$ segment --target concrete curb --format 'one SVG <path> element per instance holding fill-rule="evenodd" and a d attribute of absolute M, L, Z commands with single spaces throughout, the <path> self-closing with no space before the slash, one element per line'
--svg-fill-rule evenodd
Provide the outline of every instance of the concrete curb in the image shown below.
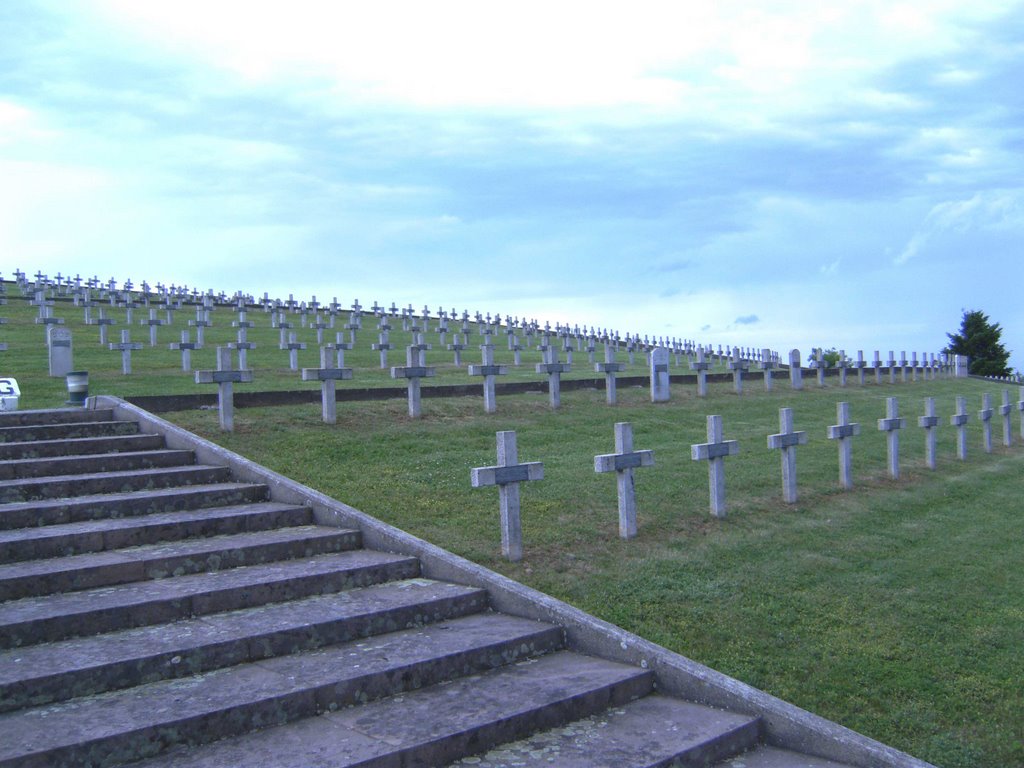
<path fill-rule="evenodd" d="M 932 768 L 936 767 L 790 704 L 646 640 L 555 599 L 444 550 L 214 444 L 121 399 L 110 396 L 89 397 L 86 407 L 91 409 L 112 408 L 116 420 L 139 422 L 145 430 L 163 434 L 168 447 L 192 449 L 201 463 L 227 465 L 240 480 L 267 484 L 272 500 L 310 506 L 319 524 L 360 528 L 365 547 L 419 557 L 424 576 L 487 589 L 493 607 L 498 611 L 564 626 L 570 649 L 652 670 L 660 691 L 705 705 L 761 717 L 764 736 L 767 744 L 865 768 Z"/>

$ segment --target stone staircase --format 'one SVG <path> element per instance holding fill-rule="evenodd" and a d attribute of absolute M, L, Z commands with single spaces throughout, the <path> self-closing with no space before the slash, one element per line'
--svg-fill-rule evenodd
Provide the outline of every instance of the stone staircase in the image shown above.
<path fill-rule="evenodd" d="M 476 766 L 731 766 L 747 768 L 837 768 L 844 764 L 768 745 L 771 717 L 709 707 L 662 693 L 655 670 L 581 652 L 561 625 L 493 610 L 489 590 L 424 576 L 419 556 L 362 548 L 362 530 L 318 523 L 312 504 L 283 501 L 268 483 L 245 481 L 230 466 L 202 463 L 194 450 L 167 447 L 167 436 L 101 408 L 0 413 L 0 766 L 436 766 L 458 761 Z M 925 765 L 908 757 L 906 762 L 850 761 L 851 766 Z"/>

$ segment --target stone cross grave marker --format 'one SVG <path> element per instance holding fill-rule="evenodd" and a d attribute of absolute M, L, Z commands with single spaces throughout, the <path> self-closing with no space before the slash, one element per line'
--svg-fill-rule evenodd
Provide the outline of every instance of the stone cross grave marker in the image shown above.
<path fill-rule="evenodd" d="M 197 344 L 190 341 L 190 332 L 186 329 L 181 331 L 181 342 L 177 343 L 170 343 L 167 347 L 171 350 L 180 350 L 182 357 L 182 371 L 187 372 L 191 371 L 191 351 L 195 349 L 199 348 Z"/>
<path fill-rule="evenodd" d="M 840 485 L 845 489 L 849 489 L 853 487 L 852 474 L 852 446 L 850 438 L 859 435 L 861 430 L 860 423 L 850 423 L 850 411 L 848 402 L 838 402 L 837 407 L 837 419 L 839 423 L 827 427 L 827 438 L 838 441 Z"/>
<path fill-rule="evenodd" d="M 708 461 L 710 499 L 710 510 L 712 515 L 723 519 L 726 515 L 724 457 L 739 454 L 739 443 L 735 440 L 723 440 L 722 416 L 710 414 L 707 418 L 707 443 L 691 445 L 691 457 L 693 461 Z"/>
<path fill-rule="evenodd" d="M 70 330 L 62 326 L 52 325 L 47 327 L 47 337 L 49 372 L 50 377 L 64 377 L 74 369 L 73 360 L 72 334 Z"/>
<path fill-rule="evenodd" d="M 889 355 L 888 363 L 889 381 L 890 384 L 896 384 L 896 358 L 893 350 L 889 350 Z"/>
<path fill-rule="evenodd" d="M 936 413 L 935 401 L 934 397 L 927 397 L 925 400 L 925 415 L 918 418 L 918 426 L 925 429 L 925 457 L 928 468 L 934 470 L 936 467 L 936 439 L 935 428 L 939 426 L 940 421 Z"/>
<path fill-rule="evenodd" d="M 613 405 L 617 402 L 616 381 L 616 373 L 623 370 L 624 365 L 615 361 L 616 349 L 612 343 L 604 342 L 604 355 L 605 361 L 602 363 L 594 363 L 594 369 L 596 373 L 605 373 L 606 399 L 607 404 Z"/>
<path fill-rule="evenodd" d="M 875 381 L 876 385 L 880 385 L 882 381 L 882 363 L 879 350 L 874 350 L 873 365 Z"/>
<path fill-rule="evenodd" d="M 196 320 L 189 320 L 189 326 L 196 328 L 196 338 L 200 348 L 205 345 L 205 329 L 212 326 L 208 316 L 207 310 L 200 306 L 196 308 Z"/>
<path fill-rule="evenodd" d="M 520 497 L 518 483 L 528 481 L 543 480 L 543 464 L 539 462 L 519 463 L 515 431 L 501 431 L 496 433 L 497 443 L 497 466 L 472 468 L 471 473 L 471 487 L 476 488 L 497 485 L 499 489 L 502 553 L 510 561 L 519 561 L 522 557 L 522 536 L 520 516 Z"/>
<path fill-rule="evenodd" d="M 698 397 L 707 397 L 707 373 L 711 364 L 707 361 L 704 348 L 702 346 L 697 348 L 697 360 L 689 362 L 689 368 L 697 372 L 698 390 Z"/>
<path fill-rule="evenodd" d="M 899 433 L 906 425 L 906 419 L 898 417 L 898 401 L 896 397 L 887 397 L 886 402 L 886 418 L 879 419 L 877 423 L 878 429 L 887 433 L 887 452 L 889 476 L 893 479 L 899 479 L 900 475 L 899 458 Z"/>
<path fill-rule="evenodd" d="M 907 383 L 907 367 L 909 363 L 906 351 L 901 351 L 901 354 L 899 362 L 900 368 L 900 378 L 902 383 Z"/>
<path fill-rule="evenodd" d="M 344 341 L 344 334 L 337 331 L 335 345 L 327 345 L 328 349 L 332 349 L 336 355 L 336 368 L 345 368 L 345 351 L 350 351 L 353 347 L 352 343 Z"/>
<path fill-rule="evenodd" d="M 911 364 L 911 380 L 915 383 L 918 379 L 918 361 L 916 352 L 912 352 L 910 364 Z"/>
<path fill-rule="evenodd" d="M 467 348 L 468 338 L 464 333 L 461 337 L 464 341 L 460 341 L 460 333 L 454 333 L 452 343 L 447 345 L 447 350 L 454 352 L 454 365 L 458 367 L 462 367 L 461 356 L 461 352 Z"/>
<path fill-rule="evenodd" d="M 570 371 L 570 365 L 559 362 L 557 350 L 554 346 L 549 345 L 544 354 L 545 362 L 536 364 L 536 373 L 546 373 L 548 377 L 549 399 L 551 408 L 556 409 L 560 406 L 560 379 L 561 373 Z"/>
<path fill-rule="evenodd" d="M 302 381 L 317 381 L 321 382 L 322 398 L 322 418 L 324 423 L 335 424 L 337 420 L 336 401 L 336 381 L 352 379 L 352 368 L 331 367 L 329 363 L 332 350 L 327 347 L 320 347 L 320 368 L 303 368 L 301 374 Z"/>
<path fill-rule="evenodd" d="M 246 370 L 231 370 L 231 349 L 227 347 L 216 347 L 217 370 L 201 370 L 195 372 L 195 384 L 212 383 L 218 385 L 218 408 L 220 428 L 224 431 L 233 431 L 233 382 L 244 383 L 253 382 L 253 372 Z"/>
<path fill-rule="evenodd" d="M 790 376 L 791 388 L 796 391 L 802 390 L 803 386 L 802 381 L 802 362 L 800 350 L 793 348 L 789 354 Z"/>
<path fill-rule="evenodd" d="M 392 367 L 390 372 L 393 379 L 405 378 L 408 382 L 407 386 L 408 398 L 408 412 L 410 417 L 417 418 L 421 416 L 421 394 L 420 379 L 434 376 L 437 371 L 433 368 L 426 367 L 424 361 L 424 352 L 415 345 L 409 345 L 407 349 L 407 366 Z"/>
<path fill-rule="evenodd" d="M 150 348 L 157 346 L 157 329 L 162 325 L 164 325 L 164 321 L 157 317 L 157 308 L 149 308 L 148 319 L 144 321 L 141 321 L 143 325 L 147 325 L 149 329 Z"/>
<path fill-rule="evenodd" d="M 627 422 L 615 423 L 615 453 L 594 456 L 594 468 L 597 473 L 616 472 L 617 476 L 619 534 L 621 538 L 627 539 L 635 537 L 637 533 L 637 513 L 633 472 L 634 468 L 654 466 L 654 456 L 652 450 L 633 451 L 632 425 Z"/>
<path fill-rule="evenodd" d="M 247 359 L 247 352 L 256 348 L 256 344 L 246 340 L 246 327 L 239 327 L 237 333 L 237 342 L 230 342 L 227 346 L 233 350 L 237 350 L 238 356 L 238 366 L 240 370 L 248 370 Z"/>
<path fill-rule="evenodd" d="M 766 392 L 771 392 L 773 388 L 772 371 L 775 366 L 770 348 L 763 348 L 759 365 L 763 372 L 764 386 Z"/>
<path fill-rule="evenodd" d="M 969 417 L 966 410 L 966 398 L 962 396 L 956 396 L 956 412 L 951 418 L 951 425 L 957 428 L 957 457 L 961 460 L 965 460 L 967 455 L 967 441 L 966 426 L 969 420 Z"/>
<path fill-rule="evenodd" d="M 983 393 L 983 407 L 979 414 L 979 419 L 981 420 L 983 429 L 983 445 L 985 453 L 992 453 L 992 438 L 991 421 L 994 414 L 991 401 L 991 395 L 988 393 Z"/>
<path fill-rule="evenodd" d="M 669 351 L 666 347 L 658 346 L 651 350 L 650 357 L 650 396 L 652 402 L 666 402 L 670 400 Z"/>
<path fill-rule="evenodd" d="M 308 346 L 304 343 L 296 341 L 296 334 L 292 331 L 289 335 L 289 339 L 287 344 L 281 346 L 281 349 L 289 351 L 289 364 L 290 370 L 298 370 L 298 361 L 297 352 L 306 349 Z"/>
<path fill-rule="evenodd" d="M 864 358 L 863 350 L 858 350 L 856 365 L 858 376 L 858 384 L 863 387 L 865 384 L 865 368 L 867 364 Z"/>
<path fill-rule="evenodd" d="M 1012 409 L 1010 403 L 1010 394 L 1008 389 L 1002 389 L 1002 401 L 999 408 L 999 412 L 1002 418 L 1003 428 L 1003 445 L 1007 447 L 1011 446 L 1013 441 L 1012 436 L 1012 425 L 1011 421 Z"/>
<path fill-rule="evenodd" d="M 110 343 L 108 348 L 112 351 L 120 351 L 122 354 L 122 371 L 125 376 L 131 374 L 131 354 L 133 350 L 139 350 L 143 348 L 142 342 L 130 342 L 130 331 L 127 329 L 121 329 L 121 343 Z"/>
<path fill-rule="evenodd" d="M 847 385 L 847 378 L 848 364 L 845 353 L 845 350 L 840 350 L 837 365 L 839 372 L 839 376 L 840 386 L 845 388 Z"/>
<path fill-rule="evenodd" d="M 779 410 L 780 424 L 780 433 L 768 435 L 767 440 L 768 448 L 780 450 L 784 502 L 794 504 L 797 500 L 796 461 L 796 447 L 807 443 L 808 437 L 805 431 L 794 431 L 792 409 L 785 407 Z"/>
<path fill-rule="evenodd" d="M 1024 440 L 1024 386 L 1021 386 L 1019 392 L 1019 399 L 1017 403 L 1017 408 L 1020 414 L 1019 427 L 1019 433 L 1021 440 Z"/>
<path fill-rule="evenodd" d="M 749 368 L 747 361 L 743 359 L 740 349 L 734 346 L 731 359 L 727 365 L 728 368 L 733 371 L 734 387 L 735 394 L 742 395 L 743 391 L 743 372 Z"/>
<path fill-rule="evenodd" d="M 496 409 L 495 384 L 495 377 L 499 375 L 506 375 L 508 371 L 507 366 L 494 364 L 494 345 L 485 344 L 480 347 L 482 351 L 482 365 L 470 365 L 468 372 L 470 376 L 482 376 L 484 380 L 483 385 L 484 400 L 486 413 L 494 413 Z"/>
<path fill-rule="evenodd" d="M 378 342 L 371 345 L 371 349 L 379 352 L 380 362 L 380 368 L 385 369 L 388 367 L 387 362 L 388 351 L 394 347 L 389 340 L 389 332 L 386 330 L 379 330 L 378 338 Z"/>

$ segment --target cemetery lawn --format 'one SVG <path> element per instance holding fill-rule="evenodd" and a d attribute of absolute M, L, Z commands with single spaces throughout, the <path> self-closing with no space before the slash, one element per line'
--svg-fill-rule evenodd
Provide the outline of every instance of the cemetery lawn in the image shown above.
<path fill-rule="evenodd" d="M 672 385 L 672 402 L 652 405 L 645 389 L 619 389 L 619 406 L 607 407 L 600 391 L 563 392 L 561 410 L 550 411 L 545 394 L 499 397 L 497 414 L 483 414 L 482 397 L 425 400 L 422 420 L 409 420 L 404 400 L 339 404 L 337 426 L 322 425 L 318 405 L 236 410 L 236 433 L 219 433 L 214 412 L 173 413 L 170 419 L 260 463 L 404 529 L 763 690 L 944 768 L 1024 765 L 1024 456 L 1015 409 L 1012 448 L 1001 447 L 1001 418 L 993 418 L 993 454 L 984 455 L 978 413 L 984 391 L 998 404 L 1002 385 L 967 379 L 839 388 L 834 378 L 824 390 L 805 378 L 805 391 L 794 394 L 783 380 L 768 394 L 753 380 L 740 398 L 725 384 L 712 384 L 706 400 L 695 397 L 696 386 Z M 497 491 L 469 487 L 470 468 L 495 464 L 495 431 L 517 431 L 520 461 L 543 461 L 545 480 L 521 485 L 524 559 L 513 565 L 500 558 Z M 639 536 L 630 542 L 617 538 L 615 477 L 593 472 L 593 455 L 612 452 L 615 421 L 633 423 L 635 449 L 654 449 L 656 465 L 636 471 Z M 705 415 L 722 414 L 725 438 L 740 441 L 740 455 L 726 458 L 728 517 L 720 521 L 709 516 L 707 465 L 690 459 L 690 444 L 705 441 Z M 791 506 L 782 502 L 779 452 L 767 449 L 766 436 L 778 431 L 778 408 L 793 407 L 796 430 L 807 430 L 810 443 L 797 449 L 800 500 Z M 854 490 L 839 488 L 836 443 L 824 437 L 842 399 L 864 431 L 853 440 Z M 908 425 L 902 434 L 901 480 L 888 479 L 885 435 L 875 428 L 893 394 Z M 924 466 L 924 432 L 915 425 L 926 396 L 934 396 L 940 420 L 937 472 Z M 955 459 L 955 430 L 948 426 L 956 395 L 968 396 L 968 460 Z"/>

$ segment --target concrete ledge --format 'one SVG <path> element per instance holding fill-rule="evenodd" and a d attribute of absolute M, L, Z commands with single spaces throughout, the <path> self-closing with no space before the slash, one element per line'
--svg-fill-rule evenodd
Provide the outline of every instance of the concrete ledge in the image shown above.
<path fill-rule="evenodd" d="M 197 436 L 117 397 L 100 396 L 88 398 L 88 409 L 113 409 L 116 420 L 137 421 L 148 431 L 162 432 L 169 447 L 194 449 L 199 463 L 228 465 L 238 480 L 267 484 L 272 500 L 309 506 L 320 524 L 359 528 L 365 547 L 419 557 L 424 576 L 486 589 L 495 610 L 564 626 L 570 649 L 653 670 L 659 690 L 695 702 L 761 718 L 766 740 L 770 745 L 806 753 L 863 768 L 936 768 L 925 762 L 799 708 L 601 620 L 571 606 L 435 546 Z"/>

